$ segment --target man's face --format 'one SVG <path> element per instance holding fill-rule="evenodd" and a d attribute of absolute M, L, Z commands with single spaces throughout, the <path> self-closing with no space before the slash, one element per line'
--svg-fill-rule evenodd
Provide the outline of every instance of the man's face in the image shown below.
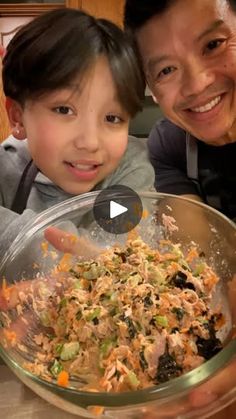
<path fill-rule="evenodd" d="M 145 71 L 149 85 L 155 99 L 159 104 L 166 117 L 198 138 L 209 144 L 221 144 L 236 141 L 236 13 L 232 11 L 226 0 L 177 0 L 175 4 L 162 14 L 151 19 L 138 31 L 137 39 L 143 61 Z"/>

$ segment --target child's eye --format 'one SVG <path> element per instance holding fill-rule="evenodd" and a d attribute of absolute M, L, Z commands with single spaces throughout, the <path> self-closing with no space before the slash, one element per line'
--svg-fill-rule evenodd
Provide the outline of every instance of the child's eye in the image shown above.
<path fill-rule="evenodd" d="M 54 107 L 55 112 L 60 114 L 67 115 L 72 115 L 73 111 L 71 110 L 72 109 L 66 106 L 60 106 L 55 108 Z"/>
<path fill-rule="evenodd" d="M 123 122 L 122 118 L 116 115 L 108 114 L 110 115 L 106 115 L 106 118 L 107 122 L 114 124 L 118 124 L 122 122 Z"/>
<path fill-rule="evenodd" d="M 212 40 L 209 42 L 208 43 L 206 47 L 206 52 L 210 52 L 211 51 L 219 48 L 225 41 L 225 39 L 214 39 L 216 40 Z"/>

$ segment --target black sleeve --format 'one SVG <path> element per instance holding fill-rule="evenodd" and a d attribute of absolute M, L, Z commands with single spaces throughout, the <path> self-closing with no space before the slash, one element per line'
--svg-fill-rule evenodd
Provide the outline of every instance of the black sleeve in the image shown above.
<path fill-rule="evenodd" d="M 168 193 L 180 195 L 185 194 L 198 194 L 197 190 L 193 182 L 188 178 L 187 174 L 186 151 L 186 132 L 166 119 L 164 119 L 156 123 L 156 124 L 151 131 L 148 141 L 149 157 L 154 168 L 155 172 L 155 187 L 158 192 Z"/>

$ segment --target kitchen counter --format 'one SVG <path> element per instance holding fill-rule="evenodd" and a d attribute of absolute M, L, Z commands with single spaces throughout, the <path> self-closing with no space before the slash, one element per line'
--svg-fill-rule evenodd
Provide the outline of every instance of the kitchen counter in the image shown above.
<path fill-rule="evenodd" d="M 6 365 L 0 365 L 0 409 L 1 413 L 0 417 L 6 419 L 79 419 L 79 417 L 63 411 L 46 402 L 23 384 L 11 371 Z M 236 403 L 221 412 L 211 417 L 211 419 L 236 419 Z"/>
<path fill-rule="evenodd" d="M 78 416 L 73 415 L 63 411 L 46 402 L 24 385 L 20 381 L 11 371 L 6 365 L 0 365 L 0 417 L 6 419 L 74 419 L 78 419 Z"/>

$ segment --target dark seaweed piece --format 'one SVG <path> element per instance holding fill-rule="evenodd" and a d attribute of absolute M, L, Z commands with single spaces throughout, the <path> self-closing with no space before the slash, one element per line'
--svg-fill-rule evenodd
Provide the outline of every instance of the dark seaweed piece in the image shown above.
<path fill-rule="evenodd" d="M 120 257 L 123 263 L 125 263 L 127 258 L 126 259 L 126 254 L 123 252 L 114 252 L 114 254 Z"/>
<path fill-rule="evenodd" d="M 162 355 L 161 355 L 159 359 L 156 377 L 157 383 L 162 383 L 179 376 L 182 370 L 182 369 L 176 362 L 176 361 L 173 356 L 167 352 Z"/>
<path fill-rule="evenodd" d="M 117 370 L 116 369 L 115 376 L 117 379 L 118 381 L 121 375 L 121 372 Z"/>
<path fill-rule="evenodd" d="M 221 342 L 218 338 L 214 337 L 210 337 L 209 339 L 205 339 L 200 337 L 198 337 L 196 343 L 198 350 L 198 354 L 208 360 L 219 352 L 222 348 L 223 347 Z"/>
<path fill-rule="evenodd" d="M 149 306 L 153 305 L 153 302 L 151 298 L 151 292 L 150 292 L 144 297 L 143 302 L 145 307 L 149 307 Z"/>
<path fill-rule="evenodd" d="M 136 328 L 135 328 L 134 324 L 130 318 L 128 317 L 126 317 L 125 321 L 126 325 L 127 323 L 129 335 L 132 340 L 135 336 L 137 332 Z"/>
<path fill-rule="evenodd" d="M 126 253 L 128 256 L 132 254 L 133 253 L 133 249 L 131 247 L 127 247 L 126 252 Z"/>
<path fill-rule="evenodd" d="M 113 317 L 118 313 L 118 307 L 112 307 L 110 311 L 109 312 L 110 316 Z"/>
<path fill-rule="evenodd" d="M 125 322 L 128 327 L 128 332 L 131 339 L 133 339 L 135 336 L 137 332 L 137 331 L 133 322 L 129 317 L 124 317 L 126 316 L 122 315 L 121 314 L 120 319 Z"/>
<path fill-rule="evenodd" d="M 209 339 L 205 339 L 201 337 L 198 337 L 196 343 L 198 350 L 198 354 L 208 360 L 219 352 L 223 347 L 222 342 L 216 337 L 215 324 L 216 319 L 217 321 L 217 317 L 216 315 L 212 315 L 209 321 L 204 325 L 209 331 Z"/>
<path fill-rule="evenodd" d="M 177 332 L 179 332 L 179 328 L 177 327 L 173 327 L 175 328 L 172 328 L 170 333 L 173 334 Z"/>
<path fill-rule="evenodd" d="M 194 291 L 196 290 L 196 289 L 193 283 L 189 282 L 186 282 L 185 288 L 190 289 Z"/>
<path fill-rule="evenodd" d="M 69 271 L 75 278 L 79 279 L 81 277 L 80 273 L 76 271 L 72 268 L 70 268 Z"/>
<path fill-rule="evenodd" d="M 170 281 L 170 283 L 177 287 L 181 289 L 185 288 L 186 285 L 187 275 L 181 271 L 178 271 L 177 273 L 173 275 Z"/>
<path fill-rule="evenodd" d="M 176 287 L 182 289 L 186 289 L 184 288 L 195 290 L 195 288 L 193 284 L 191 282 L 187 281 L 187 276 L 184 272 L 180 271 L 178 271 L 170 280 L 170 284 L 174 285 Z"/>
<path fill-rule="evenodd" d="M 78 310 L 76 314 L 76 318 L 78 321 L 82 318 L 82 314 L 81 310 Z"/>
<path fill-rule="evenodd" d="M 140 365 L 143 371 L 144 371 L 148 368 L 148 364 L 144 356 L 144 351 L 141 351 L 139 354 L 139 359 Z"/>
<path fill-rule="evenodd" d="M 156 326 L 156 322 L 154 318 L 152 318 L 149 322 L 150 325 L 155 326 Z"/>
<path fill-rule="evenodd" d="M 173 307 L 171 311 L 175 314 L 177 320 L 179 320 L 179 321 L 183 319 L 185 312 L 185 310 L 183 308 L 179 307 Z"/>

